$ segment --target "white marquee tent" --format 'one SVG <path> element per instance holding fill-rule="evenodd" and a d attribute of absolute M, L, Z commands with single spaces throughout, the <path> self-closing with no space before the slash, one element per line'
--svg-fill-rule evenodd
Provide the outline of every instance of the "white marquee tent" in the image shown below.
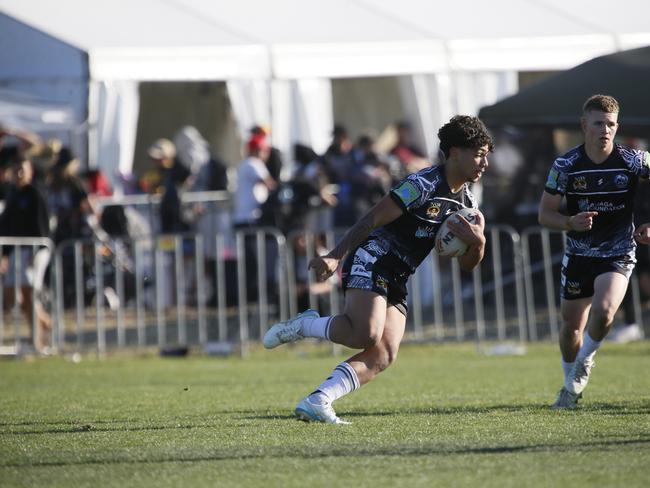
<path fill-rule="evenodd" d="M 29 93 L 74 106 L 78 123 L 88 122 L 89 132 L 89 161 L 110 173 L 115 169 L 131 169 L 138 116 L 138 83 L 145 81 L 226 81 L 229 97 L 242 135 L 254 122 L 272 124 L 275 145 L 286 150 L 295 140 L 310 144 L 318 151 L 325 149 L 333 122 L 331 80 L 336 78 L 399 75 L 401 100 L 428 151 L 433 152 L 435 127 L 455 112 L 477 112 L 479 108 L 517 91 L 517 71 L 564 70 L 595 56 L 619 50 L 650 44 L 650 3 L 643 0 L 622 0 L 614 4 L 605 0 L 505 0 L 453 2 L 410 0 L 272 0 L 239 0 L 235 2 L 214 0 L 56 0 L 0 0 L 0 87 Z"/>

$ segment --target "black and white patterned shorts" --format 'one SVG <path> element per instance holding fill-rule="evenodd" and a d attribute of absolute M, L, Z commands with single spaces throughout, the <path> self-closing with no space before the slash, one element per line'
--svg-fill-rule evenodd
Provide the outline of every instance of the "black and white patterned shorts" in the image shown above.
<path fill-rule="evenodd" d="M 377 255 L 362 246 L 358 248 L 345 259 L 342 269 L 342 284 L 344 292 L 349 288 L 369 290 L 386 297 L 389 304 L 395 306 L 402 314 L 407 315 L 407 291 L 406 284 L 410 274 L 405 264 L 392 254 Z"/>
<path fill-rule="evenodd" d="M 591 297 L 594 293 L 594 282 L 597 277 L 602 274 L 612 272 L 616 272 L 622 274 L 629 280 L 635 265 L 636 261 L 633 255 L 629 255 L 601 258 L 603 257 L 590 257 L 565 254 L 563 257 L 561 271 L 561 294 L 562 298 L 568 300 Z"/>

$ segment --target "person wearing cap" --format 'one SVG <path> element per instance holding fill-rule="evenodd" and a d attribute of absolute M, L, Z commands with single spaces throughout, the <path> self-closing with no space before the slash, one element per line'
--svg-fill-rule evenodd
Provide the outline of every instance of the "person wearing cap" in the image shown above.
<path fill-rule="evenodd" d="M 145 172 L 140 180 L 140 185 L 143 191 L 148 193 L 159 194 L 164 192 L 166 178 L 171 178 L 173 182 L 182 184 L 191 172 L 178 161 L 176 148 L 173 142 L 165 138 L 160 138 L 153 143 L 149 148 L 147 153 L 152 163 L 152 167 Z"/>
<path fill-rule="evenodd" d="M 278 185 L 271 175 L 266 164 L 266 160 L 269 154 L 270 148 L 266 140 L 266 135 L 261 133 L 253 133 L 246 144 L 247 157 L 242 160 L 237 171 L 237 188 L 235 193 L 233 223 L 235 230 L 259 226 L 262 215 L 262 206 L 267 200 L 271 191 Z M 256 240 L 254 235 L 245 235 L 245 246 L 246 280 L 249 296 L 253 296 L 258 292 L 256 282 L 257 270 L 256 247 Z"/>
<path fill-rule="evenodd" d="M 261 205 L 267 200 L 270 190 L 274 189 L 277 185 L 276 181 L 271 177 L 265 162 L 270 150 L 264 134 L 253 133 L 247 143 L 247 157 L 241 161 L 237 173 L 237 190 L 235 194 L 233 223 L 236 228 L 251 227 L 257 224 L 261 215 Z"/>

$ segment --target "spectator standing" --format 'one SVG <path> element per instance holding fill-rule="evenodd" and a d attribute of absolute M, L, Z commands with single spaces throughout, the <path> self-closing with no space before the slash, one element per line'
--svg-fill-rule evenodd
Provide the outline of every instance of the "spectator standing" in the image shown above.
<path fill-rule="evenodd" d="M 406 121 L 400 121 L 396 123 L 397 138 L 397 142 L 394 147 L 390 150 L 389 154 L 400 162 L 401 171 L 400 178 L 418 171 L 431 165 L 422 149 L 418 145 L 413 142 L 412 127 L 410 123 Z"/>
<path fill-rule="evenodd" d="M 269 153 L 269 148 L 265 136 L 253 134 L 247 143 L 247 157 L 240 163 L 237 174 L 237 189 L 235 196 L 233 221 L 235 228 L 250 227 L 257 225 L 261 215 L 261 206 L 267 199 L 270 191 L 278 185 L 268 171 L 265 161 Z"/>
<path fill-rule="evenodd" d="M 64 147 L 59 153 L 58 157 L 47 178 L 47 200 L 49 209 L 52 216 L 53 237 L 56 245 L 66 239 L 90 237 L 92 233 L 87 217 L 93 212 L 83 183 L 78 174 L 80 163 L 73 155 L 69 149 Z"/>
<path fill-rule="evenodd" d="M 149 148 L 147 152 L 151 162 L 151 167 L 144 173 L 140 179 L 140 188 L 147 193 L 154 194 L 163 194 L 167 177 L 171 178 L 174 183 L 184 183 L 190 174 L 190 172 L 176 157 L 177 153 L 175 145 L 168 139 L 162 138 L 155 141 Z"/>
<path fill-rule="evenodd" d="M 276 188 L 277 184 L 268 171 L 265 161 L 268 156 L 270 149 L 263 135 L 253 134 L 247 143 L 247 157 L 240 163 L 237 174 L 237 190 L 235 194 L 233 223 L 236 230 L 259 226 L 262 215 L 262 205 L 267 201 L 270 192 Z M 256 239 L 254 235 L 246 235 L 245 240 L 245 259 L 247 290 L 249 297 L 258 292 L 255 278 L 257 274 Z"/>
<path fill-rule="evenodd" d="M 27 322 L 30 326 L 30 333 L 34 333 L 33 342 L 37 351 L 45 353 L 51 329 L 51 318 L 35 295 L 42 285 L 43 276 L 50 256 L 47 248 L 34 253 L 31 246 L 21 246 L 17 252 L 13 246 L 5 246 L 0 261 L 0 271 L 4 276 L 4 302 L 9 309 L 15 300 L 19 301 Z M 48 213 L 45 200 L 37 187 L 32 184 L 34 173 L 31 161 L 20 158 L 12 162 L 15 183 L 8 195 L 5 208 L 0 217 L 0 235 L 12 237 L 47 237 L 49 233 Z M 36 317 L 36 330 L 33 321 L 33 310 Z M 15 295 L 16 284 L 20 295 Z M 18 260 L 20 260 L 20 267 L 16 269 Z"/>
<path fill-rule="evenodd" d="M 212 151 L 209 144 L 195 127 L 185 126 L 175 135 L 174 140 L 177 151 L 177 157 L 184 166 L 191 170 L 191 191 L 226 191 L 228 187 L 227 164 Z M 194 205 L 197 229 L 203 238 L 204 260 L 204 271 L 208 277 L 207 304 L 216 304 L 215 272 L 216 268 L 216 246 L 215 235 L 227 232 L 230 222 L 226 213 L 219 208 L 218 203 L 211 201 Z"/>

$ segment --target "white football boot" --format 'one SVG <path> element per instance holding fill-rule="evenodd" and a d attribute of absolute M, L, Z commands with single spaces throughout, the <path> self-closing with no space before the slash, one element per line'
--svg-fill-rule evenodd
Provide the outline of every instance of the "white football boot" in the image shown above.
<path fill-rule="evenodd" d="M 308 309 L 295 317 L 284 322 L 280 322 L 272 326 L 265 334 L 263 340 L 264 347 L 268 349 L 272 349 L 282 344 L 297 341 L 302 339 L 305 337 L 300 333 L 303 319 L 315 319 L 320 317 L 318 313 L 314 310 Z"/>
<path fill-rule="evenodd" d="M 574 364 L 566 378 L 565 383 L 565 388 L 571 393 L 578 395 L 584 390 L 588 382 L 591 369 L 595 366 L 595 362 L 591 359 L 586 359 L 581 361 L 576 359 Z"/>
<path fill-rule="evenodd" d="M 295 409 L 295 413 L 298 419 L 307 422 L 318 422 L 330 424 L 349 425 L 352 423 L 339 418 L 336 414 L 330 402 L 321 404 L 311 402 L 307 396 L 298 403 Z"/>
<path fill-rule="evenodd" d="M 551 407 L 551 409 L 576 409 L 578 400 L 582 397 L 582 394 L 575 394 L 570 392 L 564 387 L 562 387 L 555 402 Z"/>

